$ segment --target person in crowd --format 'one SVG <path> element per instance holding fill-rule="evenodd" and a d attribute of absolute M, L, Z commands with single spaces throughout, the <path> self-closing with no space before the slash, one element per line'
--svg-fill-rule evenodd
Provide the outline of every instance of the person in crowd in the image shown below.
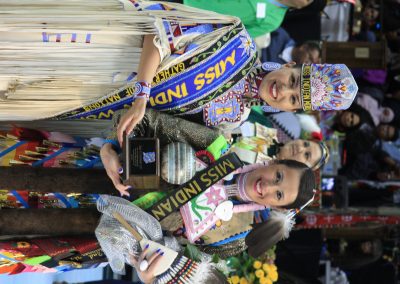
<path fill-rule="evenodd" d="M 261 54 L 261 59 L 263 62 L 268 61 L 281 63 L 282 64 L 294 61 L 300 64 L 307 63 L 321 63 L 321 51 L 319 45 L 313 42 L 309 41 L 302 44 L 297 44 L 284 29 L 281 27 L 271 33 L 271 41 L 268 47 L 262 49 Z"/>
<path fill-rule="evenodd" d="M 367 240 L 345 241 L 341 239 L 339 240 L 333 239 L 328 241 L 328 249 L 334 265 L 346 270 L 354 270 L 361 267 L 373 262 L 379 259 L 383 255 L 382 243 L 380 239 Z M 344 241 L 346 245 L 342 245 Z"/>
<path fill-rule="evenodd" d="M 382 124 L 378 125 L 375 131 L 377 138 L 384 141 L 396 141 L 399 137 L 399 132 L 397 127 L 395 126 L 397 125 L 389 124 Z"/>
<path fill-rule="evenodd" d="M 291 8 L 294 9 L 301 9 L 311 4 L 314 0 L 269 0 L 261 2 L 252 0 L 250 1 L 238 1 L 220 0 L 209 2 L 211 1 L 199 0 L 183 0 L 184 4 L 194 7 L 234 16 L 239 17 L 253 38 L 272 32 L 280 27 L 287 11 Z"/>
<path fill-rule="evenodd" d="M 262 141 L 256 137 L 247 137 L 235 143 L 234 143 L 230 151 L 236 153 L 242 161 L 250 162 L 269 160 L 273 158 L 282 159 L 289 159 L 296 160 L 305 164 L 314 170 L 319 168 L 326 163 L 329 158 L 329 150 L 323 141 L 298 139 L 287 142 L 286 144 L 278 143 L 274 140 L 269 146 L 266 140 Z M 251 160 L 253 156 L 252 152 L 256 153 L 256 161 Z"/>
<path fill-rule="evenodd" d="M 346 139 L 344 142 L 344 148 L 346 152 L 346 160 L 344 165 L 339 172 L 351 179 L 361 179 L 384 180 L 392 179 L 398 177 L 399 169 L 397 164 L 381 147 L 381 140 L 386 141 L 392 139 L 391 141 L 398 139 L 398 132 L 394 126 L 388 125 L 380 125 L 372 132 L 368 132 L 359 129 L 346 134 Z"/>
<path fill-rule="evenodd" d="M 363 108 L 357 104 L 353 104 L 349 109 L 340 112 L 335 116 L 333 121 L 332 128 L 337 131 L 346 133 L 354 130 L 359 129 L 363 126 L 369 129 L 373 128 L 374 124 L 371 115 Z"/>
<path fill-rule="evenodd" d="M 386 97 L 382 104 L 382 107 L 389 109 L 385 112 L 387 112 L 387 114 L 391 116 L 391 113 L 393 113 L 393 118 L 385 121 L 381 121 L 384 123 L 389 123 L 395 125 L 398 129 L 400 126 L 400 101 L 395 99 L 387 98 Z"/>
<path fill-rule="evenodd" d="M 379 104 L 378 100 L 367 94 L 359 93 L 357 97 L 356 103 L 367 111 L 368 111 L 372 119 L 375 126 L 377 126 L 382 123 L 382 124 L 389 123 L 393 123 L 398 120 L 398 115 L 396 115 L 396 108 L 399 108 L 399 103 L 395 101 L 390 102 L 390 101 L 385 102 L 381 104 Z"/>

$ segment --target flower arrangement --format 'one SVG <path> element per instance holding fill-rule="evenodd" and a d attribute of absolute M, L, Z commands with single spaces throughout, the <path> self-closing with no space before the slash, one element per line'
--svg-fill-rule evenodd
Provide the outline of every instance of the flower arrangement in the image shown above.
<path fill-rule="evenodd" d="M 232 284 L 272 284 L 278 280 L 278 273 L 276 265 L 274 263 L 275 257 L 275 247 L 266 252 L 265 254 L 260 257 L 256 259 L 252 257 L 246 252 L 244 252 L 237 256 L 233 257 L 227 259 L 227 264 L 231 271 L 228 278 L 228 282 Z"/>

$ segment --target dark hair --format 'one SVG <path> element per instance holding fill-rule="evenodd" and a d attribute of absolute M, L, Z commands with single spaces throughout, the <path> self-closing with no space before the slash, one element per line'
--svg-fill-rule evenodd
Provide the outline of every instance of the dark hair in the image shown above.
<path fill-rule="evenodd" d="M 365 124 L 365 123 L 371 126 L 372 128 L 374 125 L 373 120 L 369 112 L 359 105 L 355 103 L 353 103 L 350 107 L 342 112 L 336 116 L 336 120 L 334 125 L 331 127 L 335 130 L 342 132 L 348 132 L 350 131 L 359 129 L 361 125 Z M 351 127 L 346 127 L 342 125 L 340 120 L 341 116 L 344 112 L 352 112 L 358 115 L 360 119 L 359 125 L 355 125 Z"/>
<path fill-rule="evenodd" d="M 316 50 L 320 53 L 321 53 L 321 49 L 319 44 L 313 41 L 307 41 L 302 44 L 308 51 L 312 50 Z"/>
<path fill-rule="evenodd" d="M 289 209 L 295 209 L 299 208 L 309 201 L 313 197 L 315 186 L 316 188 L 315 176 L 311 168 L 310 168 L 305 164 L 301 162 L 294 160 L 278 160 L 274 163 L 284 165 L 290 168 L 294 169 L 298 169 L 302 170 L 302 174 L 300 180 L 297 197 L 294 202 L 288 205 L 284 206 L 284 208 Z"/>

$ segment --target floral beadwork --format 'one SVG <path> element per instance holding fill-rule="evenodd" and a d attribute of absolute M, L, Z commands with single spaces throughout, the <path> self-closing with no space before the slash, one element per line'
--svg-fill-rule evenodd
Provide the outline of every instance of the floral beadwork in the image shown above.
<path fill-rule="evenodd" d="M 311 103 L 312 110 L 338 110 L 347 109 L 353 101 L 358 90 L 357 85 L 349 69 L 343 64 L 304 64 L 302 71 L 302 87 L 303 107 L 306 111 L 307 101 Z M 305 95 L 307 90 L 307 83 L 309 85 L 308 91 L 311 89 L 311 96 Z"/>
<path fill-rule="evenodd" d="M 255 53 L 256 49 L 255 43 L 253 41 L 248 33 L 244 30 L 242 30 L 239 35 L 241 41 L 241 45 L 240 48 L 243 48 L 242 57 L 245 53 L 246 54 L 249 56 L 250 56 Z"/>

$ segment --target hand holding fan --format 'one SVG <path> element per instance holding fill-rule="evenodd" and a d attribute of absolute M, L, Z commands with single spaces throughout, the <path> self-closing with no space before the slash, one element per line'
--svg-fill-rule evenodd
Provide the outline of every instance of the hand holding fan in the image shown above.
<path fill-rule="evenodd" d="M 143 238 L 118 212 L 113 212 L 114 218 L 118 220 L 125 229 L 129 231 L 132 235 L 139 243 L 142 249 L 143 250 L 146 245 L 149 245 L 148 250 L 150 256 L 157 251 L 161 246 L 164 253 L 164 257 L 160 261 L 160 265 L 156 268 L 155 276 L 158 276 L 167 271 L 171 266 L 174 262 L 178 255 L 178 253 L 172 250 L 153 241 Z"/>

